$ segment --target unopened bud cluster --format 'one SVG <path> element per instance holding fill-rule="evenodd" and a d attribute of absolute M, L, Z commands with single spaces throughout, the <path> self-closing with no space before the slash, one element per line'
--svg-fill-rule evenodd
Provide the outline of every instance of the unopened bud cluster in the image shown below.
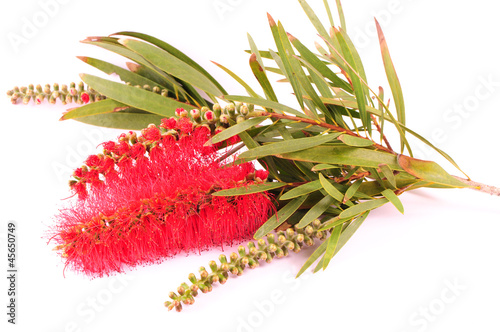
<path fill-rule="evenodd" d="M 34 86 L 33 83 L 26 87 L 15 87 L 11 90 L 7 91 L 7 95 L 11 98 L 11 101 L 14 105 L 20 101 L 24 104 L 28 104 L 31 100 L 37 104 L 41 104 L 45 100 L 54 105 L 59 98 L 63 105 L 70 103 L 85 104 L 89 102 L 98 101 L 107 98 L 90 87 L 85 87 L 83 82 L 76 84 L 72 82 L 69 86 L 65 85 L 61 85 L 54 83 L 53 85 L 47 84 L 43 87 L 39 85 Z"/>
<path fill-rule="evenodd" d="M 169 295 L 172 301 L 164 302 L 169 311 L 175 308 L 179 313 L 182 309 L 182 304 L 190 305 L 195 302 L 194 298 L 198 295 L 199 291 L 206 293 L 211 291 L 214 283 L 224 284 L 228 279 L 230 273 L 236 276 L 242 275 L 244 269 L 248 267 L 252 269 L 259 266 L 259 259 L 269 263 L 275 258 L 287 257 L 290 251 L 298 253 L 304 246 L 313 246 L 315 238 L 322 240 L 327 234 L 323 231 L 319 231 L 321 223 L 318 219 L 303 229 L 291 228 L 275 233 L 271 233 L 266 236 L 266 241 L 262 238 L 257 241 L 257 243 L 251 242 L 247 243 L 247 248 L 240 246 L 237 253 L 234 252 L 230 254 L 229 259 L 224 255 L 219 256 L 220 265 L 214 261 L 209 262 L 209 272 L 202 266 L 199 271 L 199 277 L 192 273 L 187 277 L 192 284 L 183 283 L 178 287 L 177 292 L 171 292 Z"/>

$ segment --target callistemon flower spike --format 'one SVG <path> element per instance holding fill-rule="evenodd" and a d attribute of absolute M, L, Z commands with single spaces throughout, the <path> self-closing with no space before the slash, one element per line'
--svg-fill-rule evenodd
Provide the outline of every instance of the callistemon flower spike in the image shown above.
<path fill-rule="evenodd" d="M 209 272 L 203 267 L 200 268 L 198 277 L 193 273 L 189 274 L 188 279 L 192 284 L 183 283 L 178 287 L 177 292 L 170 292 L 169 296 L 171 300 L 164 302 L 169 311 L 175 308 L 179 313 L 182 309 L 182 304 L 191 305 L 196 301 L 194 299 L 200 292 L 205 293 L 212 291 L 213 287 L 212 285 L 216 283 L 225 284 L 229 278 L 229 274 L 236 276 L 241 276 L 246 267 L 253 269 L 259 266 L 259 261 L 265 261 L 269 264 L 275 258 L 281 258 L 287 256 L 292 251 L 296 253 L 300 251 L 304 246 L 312 246 L 316 239 L 323 240 L 328 232 L 320 230 L 321 224 L 320 220 L 314 220 L 311 224 L 301 230 L 295 227 L 274 233 L 271 233 L 255 242 L 249 242 L 246 249 L 244 246 L 239 246 L 237 251 L 230 254 L 229 259 L 223 254 L 219 256 L 220 265 L 214 261 L 209 262 Z"/>
<path fill-rule="evenodd" d="M 211 195 L 216 191 L 248 186 L 265 181 L 267 177 L 266 171 L 256 171 L 251 163 L 234 164 L 220 161 L 216 147 L 204 145 L 211 134 L 206 126 L 195 127 L 187 117 L 176 119 L 164 119 L 163 125 L 171 130 L 162 134 L 159 128 L 152 124 L 137 135 L 133 132 L 120 136 L 119 142 L 105 142 L 103 154 L 88 157 L 85 166 L 76 170 L 71 185 L 79 198 L 58 213 L 52 235 L 68 267 L 91 276 L 101 276 L 123 271 L 126 266 L 131 267 L 159 262 L 180 252 L 200 251 L 216 246 L 230 245 L 237 241 L 251 237 L 275 209 L 270 196 L 264 192 L 232 197 L 220 197 Z"/>
<path fill-rule="evenodd" d="M 55 104 L 57 100 L 61 101 L 63 105 L 70 103 L 85 104 L 102 100 L 107 98 L 90 87 L 86 88 L 83 82 L 76 84 L 72 82 L 69 86 L 63 84 L 61 86 L 57 83 L 52 84 L 54 85 L 46 84 L 43 88 L 40 84 L 35 86 L 31 84 L 27 86 L 17 87 L 7 91 L 7 96 L 11 98 L 11 101 L 14 105 L 20 101 L 24 104 L 28 104 L 31 100 L 36 104 L 40 104 L 46 100 L 51 104 Z"/>

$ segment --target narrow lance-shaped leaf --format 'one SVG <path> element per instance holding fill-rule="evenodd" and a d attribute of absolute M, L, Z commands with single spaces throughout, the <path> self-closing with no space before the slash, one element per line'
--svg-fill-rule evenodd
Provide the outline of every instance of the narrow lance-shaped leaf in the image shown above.
<path fill-rule="evenodd" d="M 107 62 L 97 59 L 89 57 L 78 56 L 77 58 L 90 65 L 108 74 L 117 74 L 124 83 L 130 83 L 133 85 L 142 85 L 140 86 L 148 85 L 152 87 L 158 86 L 158 83 L 133 72 Z"/>
<path fill-rule="evenodd" d="M 239 83 L 241 85 L 242 85 L 250 96 L 258 98 L 261 98 L 247 83 L 233 72 L 224 66 L 218 63 L 212 61 L 214 64 L 223 70 Z"/>
<path fill-rule="evenodd" d="M 129 110 L 88 116 L 77 118 L 73 120 L 87 124 L 103 127 L 120 129 L 131 130 L 140 130 L 147 127 L 150 123 L 159 124 L 163 117 L 158 115 L 144 112 L 144 111 L 129 109 Z"/>
<path fill-rule="evenodd" d="M 296 116 L 301 117 L 307 117 L 306 115 L 290 107 L 277 102 L 272 101 L 260 98 L 250 97 L 247 96 L 229 95 L 222 96 L 229 100 L 239 101 L 241 102 L 248 103 L 260 106 L 265 108 L 269 108 L 296 115 Z"/>
<path fill-rule="evenodd" d="M 165 51 L 150 44 L 145 43 L 141 41 L 129 39 L 120 39 L 119 42 L 128 48 L 139 54 L 151 63 L 167 73 L 199 88 L 215 96 L 220 96 L 224 94 L 212 81 L 197 70 L 176 57 Z"/>
<path fill-rule="evenodd" d="M 350 135 L 345 134 L 341 134 L 338 139 L 347 145 L 357 147 L 366 147 L 371 146 L 375 143 L 374 142 L 368 139 L 358 137 Z"/>
<path fill-rule="evenodd" d="M 327 180 L 323 175 L 324 174 L 319 174 L 320 183 L 327 193 L 337 201 L 342 202 L 344 195 Z"/>
<path fill-rule="evenodd" d="M 287 47 L 286 43 L 289 43 L 288 39 L 280 22 L 278 22 L 278 26 L 273 18 L 268 14 L 268 18 L 274 40 L 284 67 L 286 76 L 290 83 L 292 87 L 296 97 L 301 109 L 304 109 L 304 103 L 302 98 L 302 94 L 299 83 L 295 75 L 294 75 L 292 67 L 290 63 L 291 54 L 288 54 Z"/>
<path fill-rule="evenodd" d="M 124 104 L 156 114 L 166 117 L 174 116 L 175 112 L 175 109 L 180 108 L 190 109 L 194 107 L 188 104 L 182 103 L 173 99 L 156 94 L 156 93 L 119 83 L 114 82 L 91 75 L 87 74 L 81 74 L 81 79 L 91 87 L 100 93 L 110 98 L 118 101 Z"/>
<path fill-rule="evenodd" d="M 306 261 L 299 271 L 296 276 L 296 278 L 300 277 L 316 260 L 325 252 L 328 244 L 328 241 L 324 241 L 321 244 Z"/>
<path fill-rule="evenodd" d="M 323 187 L 322 186 L 319 180 L 315 180 L 317 181 L 312 181 L 308 182 L 290 190 L 284 194 L 278 199 L 282 200 L 286 200 L 308 194 L 315 191 L 319 190 Z"/>
<path fill-rule="evenodd" d="M 80 118 L 95 115 L 116 112 L 124 110 L 129 108 L 129 106 L 111 99 L 105 99 L 100 101 L 91 103 L 78 107 L 69 109 L 59 120 L 64 120 Z"/>
<path fill-rule="evenodd" d="M 252 194 L 271 190 L 275 189 L 280 188 L 287 185 L 287 183 L 279 182 L 270 182 L 264 183 L 259 184 L 249 185 L 245 187 L 241 187 L 223 190 L 218 191 L 212 194 L 214 196 L 235 196 Z"/>
<path fill-rule="evenodd" d="M 341 234 L 338 242 L 333 256 L 335 256 L 342 248 L 354 234 L 359 228 L 369 214 L 369 210 L 352 222 L 349 225 Z M 318 271 L 322 268 L 323 264 L 321 260 L 320 262 L 313 272 L 316 272 Z"/>
<path fill-rule="evenodd" d="M 293 45 L 298 51 L 305 61 L 312 65 L 323 76 L 331 81 L 333 85 L 343 89 L 348 92 L 352 92 L 352 88 L 347 82 L 340 78 L 321 60 L 313 53 L 307 48 L 296 38 L 291 40 Z"/>
<path fill-rule="evenodd" d="M 448 173 L 440 166 L 436 163 L 431 161 L 420 160 L 403 155 L 398 155 L 398 161 L 399 165 L 408 173 L 420 179 L 431 182 L 451 187 L 456 187 L 460 188 L 467 187 L 467 185 L 453 177 Z"/>
<path fill-rule="evenodd" d="M 404 208 L 402 203 L 396 194 L 390 189 L 385 189 L 387 190 L 382 191 L 382 195 L 390 201 L 398 210 L 400 212 L 403 214 L 404 214 Z"/>
<path fill-rule="evenodd" d="M 393 172 L 388 165 L 384 164 L 379 165 L 379 166 L 383 174 L 389 183 L 392 189 L 396 189 L 397 184 L 396 183 L 396 179 Z"/>
<path fill-rule="evenodd" d="M 358 180 L 351 184 L 347 190 L 345 194 L 344 198 L 342 202 L 344 203 L 351 199 L 356 193 L 359 188 L 363 182 L 363 179 L 358 179 Z"/>
<path fill-rule="evenodd" d="M 381 51 L 386 74 L 392 93 L 394 99 L 394 103 L 397 111 L 397 116 L 398 120 L 401 124 L 405 125 L 405 109 L 402 91 L 399 79 L 397 75 L 390 55 L 385 37 L 379 24 L 375 18 L 375 22 L 378 34 Z M 404 143 L 402 140 L 402 154 L 404 149 Z"/>
<path fill-rule="evenodd" d="M 279 226 L 283 223 L 294 213 L 295 213 L 304 202 L 307 199 L 308 195 L 303 195 L 303 196 L 295 198 L 286 205 L 280 209 L 277 213 L 273 214 L 256 232 L 254 236 L 255 239 L 258 239 L 264 236 L 274 229 Z"/>
<path fill-rule="evenodd" d="M 209 140 L 205 143 L 206 145 L 218 143 L 223 141 L 244 131 L 257 125 L 267 119 L 269 117 L 256 117 L 244 121 L 237 124 L 226 129 L 214 136 Z"/>
<path fill-rule="evenodd" d="M 366 110 L 366 101 L 365 88 L 361 83 L 360 79 L 357 74 L 359 74 L 359 69 L 358 69 L 352 52 L 340 31 L 334 28 L 333 29 L 334 33 L 339 43 L 342 50 L 343 58 L 349 66 L 348 73 L 352 83 L 357 102 L 361 120 L 365 129 L 371 134 L 371 121 L 369 116 Z"/>
<path fill-rule="evenodd" d="M 335 227 L 328 240 L 328 243 L 326 251 L 324 255 L 323 262 L 323 270 L 326 269 L 329 263 L 333 257 L 335 253 L 342 229 L 342 225 L 339 225 Z"/>
<path fill-rule="evenodd" d="M 329 195 L 328 195 L 324 197 L 313 206 L 300 221 L 297 225 L 298 228 L 303 228 L 322 215 L 334 202 L 334 198 Z"/>
<path fill-rule="evenodd" d="M 385 198 L 380 198 L 378 199 L 368 200 L 350 207 L 342 212 L 339 216 L 341 218 L 348 218 L 353 217 L 364 212 L 374 209 L 383 205 L 390 201 L 389 200 Z"/>
<path fill-rule="evenodd" d="M 216 85 L 223 94 L 228 94 L 215 78 L 211 75 L 202 67 L 192 59 L 182 52 L 176 48 L 169 44 L 159 39 L 146 34 L 142 33 L 127 31 L 121 31 L 112 35 L 118 35 L 136 37 L 153 44 L 162 49 L 166 51 L 179 59 L 197 70 L 201 73 Z"/>
<path fill-rule="evenodd" d="M 266 96 L 269 100 L 277 102 L 278 101 L 273 89 L 270 83 L 264 70 L 261 66 L 257 60 L 255 53 L 252 53 L 249 60 L 250 67 L 255 77 L 261 86 Z"/>
<path fill-rule="evenodd" d="M 286 153 L 307 149 L 326 143 L 338 137 L 341 133 L 331 133 L 333 134 L 318 135 L 316 136 L 303 138 L 286 140 L 281 142 L 267 144 L 254 149 L 251 149 L 242 153 L 239 158 L 246 159 L 251 159 L 260 158 L 264 156 L 271 155 Z"/>
<path fill-rule="evenodd" d="M 379 164 L 384 163 L 395 170 L 403 170 L 401 166 L 397 163 L 397 159 L 395 155 L 389 153 L 363 148 L 335 146 L 317 146 L 309 149 L 277 155 L 278 157 L 292 160 L 307 161 L 315 163 L 323 163 L 341 165 L 350 165 L 368 167 L 378 167 Z"/>

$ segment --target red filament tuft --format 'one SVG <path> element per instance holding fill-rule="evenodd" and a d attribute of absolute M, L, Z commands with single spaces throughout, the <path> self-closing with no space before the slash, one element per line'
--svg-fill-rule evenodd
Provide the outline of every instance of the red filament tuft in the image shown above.
<path fill-rule="evenodd" d="M 54 231 L 54 238 L 68 267 L 92 276 L 101 276 L 123 271 L 124 267 L 156 263 L 181 252 L 201 251 L 214 246 L 230 245 L 235 242 L 252 236 L 273 211 L 274 207 L 268 194 L 262 193 L 239 196 L 212 196 L 215 191 L 249 185 L 255 182 L 253 174 L 258 174 L 251 163 L 223 165 L 214 146 L 204 146 L 210 135 L 210 129 L 202 126 L 195 128 L 187 118 L 179 118 L 174 125 L 172 119 L 162 121 L 161 128 L 176 128 L 176 134 L 162 133 L 154 124 L 141 131 L 139 138 L 132 132 L 120 136 L 118 143 L 110 142 L 103 143 L 103 154 L 88 157 L 84 166 L 75 170 L 72 188 L 79 197 L 72 205 L 60 211 Z"/>

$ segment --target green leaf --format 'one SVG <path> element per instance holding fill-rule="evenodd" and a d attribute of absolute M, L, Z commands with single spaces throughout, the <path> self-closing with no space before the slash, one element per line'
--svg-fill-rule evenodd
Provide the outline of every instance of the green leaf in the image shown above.
<path fill-rule="evenodd" d="M 319 179 L 322 186 L 329 195 L 339 202 L 342 202 L 344 195 L 327 180 L 323 175 L 324 174 L 319 174 Z"/>
<path fill-rule="evenodd" d="M 256 117 L 244 121 L 237 124 L 226 129 L 212 137 L 209 141 L 207 141 L 206 145 L 221 142 L 231 137 L 239 134 L 259 124 L 269 117 Z"/>
<path fill-rule="evenodd" d="M 341 4 L 341 2 L 340 0 L 336 0 L 337 9 L 341 23 L 341 26 L 344 31 L 346 31 L 346 25 L 345 18 Z"/>
<path fill-rule="evenodd" d="M 255 77 L 261 86 L 267 98 L 268 99 L 277 102 L 278 100 L 270 83 L 267 77 L 265 70 L 261 66 L 257 60 L 255 53 L 252 53 L 249 61 L 250 67 Z"/>
<path fill-rule="evenodd" d="M 347 71 L 352 83 L 357 102 L 361 120 L 365 129 L 370 133 L 371 131 L 371 120 L 369 115 L 366 110 L 366 99 L 365 88 L 362 84 L 360 79 L 357 74 L 361 73 L 356 62 L 353 52 L 346 41 L 342 33 L 338 29 L 333 28 L 336 37 L 339 42 L 342 52 L 344 59 L 349 66 Z"/>
<path fill-rule="evenodd" d="M 268 14 L 269 23 L 271 28 L 272 34 L 285 70 L 284 74 L 285 74 L 291 85 L 301 109 L 304 109 L 304 104 L 302 96 L 302 92 L 298 81 L 296 75 L 293 70 L 292 64 L 290 62 L 293 58 L 292 56 L 293 52 L 292 52 L 290 44 L 283 27 L 279 21 L 277 26 L 272 17 Z"/>
<path fill-rule="evenodd" d="M 359 228 L 366 218 L 368 216 L 369 212 L 368 211 L 366 212 L 351 223 L 349 225 L 342 233 L 337 244 L 334 255 L 332 256 L 335 256 L 342 248 L 352 236 Z M 314 272 L 317 272 L 320 268 L 321 270 L 322 265 L 318 265 L 320 266 L 317 266 Z"/>
<path fill-rule="evenodd" d="M 108 74 L 115 74 L 119 76 L 122 81 L 126 83 L 130 83 L 133 85 L 142 85 L 140 86 L 148 85 L 151 87 L 158 86 L 158 83 L 133 72 L 107 62 L 97 59 L 89 57 L 78 56 L 77 58 L 90 65 Z"/>
<path fill-rule="evenodd" d="M 150 75 L 162 79 L 154 81 L 161 82 L 162 86 L 172 91 L 178 91 L 185 97 L 186 92 L 174 78 L 167 74 L 160 71 L 140 55 L 118 43 L 118 38 L 100 37 L 91 37 L 81 42 L 97 46 L 110 51 L 134 61 L 144 67 L 142 71 L 149 73 Z M 152 76 L 147 78 L 152 79 Z M 144 76 L 141 72 L 141 76 Z"/>
<path fill-rule="evenodd" d="M 379 166 L 382 172 L 389 183 L 392 189 L 396 189 L 396 179 L 393 172 L 389 167 L 389 166 L 385 164 L 384 164 L 379 165 Z"/>
<path fill-rule="evenodd" d="M 191 105 L 182 103 L 173 99 L 161 96 L 153 92 L 127 85 L 111 81 L 87 74 L 81 74 L 80 76 L 83 81 L 98 92 L 110 98 L 127 105 L 166 117 L 174 116 L 175 112 L 175 109 L 180 108 L 190 109 L 195 108 Z"/>
<path fill-rule="evenodd" d="M 322 163 L 340 165 L 348 165 L 368 167 L 377 167 L 381 164 L 386 164 L 394 170 L 403 170 L 401 166 L 398 164 L 396 156 L 389 153 L 363 148 L 350 147 L 328 146 L 317 146 L 310 149 L 276 155 L 277 157 L 294 160 L 305 161 L 316 163 Z"/>
<path fill-rule="evenodd" d="M 272 101 L 260 98 L 251 97 L 234 95 L 226 95 L 222 97 L 226 98 L 225 99 L 237 101 L 257 105 L 266 108 L 270 108 L 274 110 L 288 113 L 293 114 L 299 117 L 308 118 L 305 114 L 298 111 L 292 108 L 277 102 Z"/>
<path fill-rule="evenodd" d="M 375 22 L 378 34 L 379 40 L 382 56 L 387 78 L 393 95 L 395 105 L 397 112 L 398 120 L 401 124 L 405 125 L 405 109 L 403 96 L 401 87 L 400 82 L 396 73 L 395 68 L 390 55 L 385 37 L 379 24 L 375 18 Z"/>
<path fill-rule="evenodd" d="M 360 179 L 356 181 L 349 186 L 345 193 L 345 195 L 342 202 L 344 203 L 350 200 L 356 193 L 363 182 L 363 179 Z"/>
<path fill-rule="evenodd" d="M 129 39 L 120 39 L 119 42 L 123 45 L 139 54 L 148 61 L 165 72 L 205 91 L 213 95 L 220 96 L 224 94 L 211 80 L 197 70 L 171 54 L 159 48 L 147 43 L 141 41 Z"/>
<path fill-rule="evenodd" d="M 296 278 L 300 277 L 305 271 L 308 268 L 325 252 L 327 247 L 328 241 L 324 241 L 321 244 L 306 261 L 302 267 L 299 271 L 296 276 Z"/>
<path fill-rule="evenodd" d="M 69 109 L 59 120 L 64 120 L 73 119 L 100 114 L 116 112 L 124 110 L 130 107 L 116 101 L 112 99 L 105 99 L 100 101 L 91 103 L 78 107 Z"/>
<path fill-rule="evenodd" d="M 352 92 L 352 88 L 347 82 L 340 78 L 321 60 L 313 53 L 301 43 L 298 39 L 295 38 L 291 40 L 293 45 L 298 51 L 305 61 L 306 61 L 318 71 L 323 77 L 328 78 L 332 82 L 334 86 L 344 89 L 345 91 Z"/>
<path fill-rule="evenodd" d="M 328 243 L 325 254 L 324 253 L 323 264 L 323 270 L 326 269 L 326 268 L 333 257 L 335 253 L 342 229 L 342 225 L 337 225 L 333 230 L 329 238 Z"/>
<path fill-rule="evenodd" d="M 303 195 L 303 196 L 296 198 L 291 201 L 286 205 L 280 209 L 277 213 L 270 217 L 256 232 L 254 236 L 255 239 L 258 239 L 264 236 L 274 229 L 279 226 L 283 223 L 298 210 L 303 203 L 307 199 L 308 195 Z"/>
<path fill-rule="evenodd" d="M 312 100 L 314 107 L 310 107 L 312 112 L 316 106 L 323 114 L 327 115 L 328 111 L 327 107 L 323 104 L 320 98 L 316 92 L 309 79 L 306 75 L 300 63 L 297 58 L 294 54 L 290 43 L 297 39 L 291 35 L 284 32 L 284 30 L 279 32 L 281 35 L 285 35 L 289 38 L 286 44 L 287 51 L 290 56 L 289 61 L 293 72 L 296 76 L 299 83 L 302 87 L 308 97 Z"/>
<path fill-rule="evenodd" d="M 401 201 L 400 200 L 396 194 L 390 189 L 385 189 L 387 190 L 382 191 L 382 195 L 390 201 L 398 210 L 400 212 L 403 214 L 404 214 L 404 208 Z"/>
<path fill-rule="evenodd" d="M 219 84 L 217 80 L 209 74 L 206 70 L 193 60 L 185 54 L 176 48 L 169 44 L 161 40 L 146 34 L 136 32 L 126 31 L 121 31 L 112 35 L 118 35 L 136 37 L 153 44 L 171 54 L 180 60 L 184 62 L 197 70 L 210 80 L 223 94 L 227 94 L 223 87 Z"/>
<path fill-rule="evenodd" d="M 399 165 L 408 173 L 420 179 L 431 182 L 451 187 L 457 188 L 461 188 L 468 187 L 467 185 L 453 177 L 448 173 L 440 166 L 436 163 L 431 161 L 426 161 L 413 158 L 403 155 L 398 155 L 398 161 Z"/>
<path fill-rule="evenodd" d="M 305 227 L 324 213 L 334 202 L 334 198 L 328 195 L 324 197 L 312 207 L 300 221 L 297 225 L 297 228 L 303 228 Z"/>
<path fill-rule="evenodd" d="M 341 225 L 347 222 L 352 220 L 352 218 L 345 218 L 345 219 L 338 217 L 340 216 L 336 216 L 324 222 L 318 230 L 320 231 L 324 231 L 335 227 L 339 225 Z"/>
<path fill-rule="evenodd" d="M 128 110 L 118 112 L 94 115 L 76 118 L 74 120 L 87 124 L 103 127 L 130 130 L 140 130 L 147 127 L 150 124 L 157 124 L 161 123 L 162 116 L 144 112 L 139 110 Z"/>
<path fill-rule="evenodd" d="M 311 137 L 302 138 L 286 140 L 280 142 L 267 144 L 254 149 L 251 149 L 242 153 L 240 156 L 240 158 L 249 160 L 266 156 L 287 153 L 311 148 L 328 142 L 338 137 L 341 133 L 333 133 L 331 134 L 319 135 Z"/>
<path fill-rule="evenodd" d="M 249 185 L 245 187 L 241 187 L 223 190 L 218 191 L 212 194 L 214 196 L 236 196 L 245 195 L 262 192 L 280 188 L 287 185 L 287 183 L 279 182 L 269 182 L 267 183 L 263 183 L 259 184 Z"/>
<path fill-rule="evenodd" d="M 246 82 L 230 70 L 222 65 L 212 61 L 214 64 L 223 70 L 239 83 L 241 85 L 242 85 L 250 96 L 258 98 L 261 98 Z"/>
<path fill-rule="evenodd" d="M 318 190 L 322 188 L 322 186 L 319 180 L 315 180 L 317 181 L 312 181 L 308 182 L 290 190 L 284 194 L 278 199 L 282 200 L 286 200 L 305 195 Z"/>
<path fill-rule="evenodd" d="M 349 135 L 345 134 L 341 135 L 340 135 L 338 139 L 342 141 L 345 144 L 350 146 L 359 147 L 366 147 L 370 146 L 374 144 L 374 142 L 368 139 Z"/>
<path fill-rule="evenodd" d="M 343 211 L 339 216 L 341 218 L 348 218 L 353 217 L 364 212 L 374 209 L 383 205 L 390 201 L 387 200 L 389 199 L 383 198 L 379 198 L 381 199 L 375 199 L 359 203 Z"/>
<path fill-rule="evenodd" d="M 330 169 L 339 168 L 339 166 L 338 165 L 324 164 L 317 164 L 310 170 L 314 171 L 318 171 Z"/>

